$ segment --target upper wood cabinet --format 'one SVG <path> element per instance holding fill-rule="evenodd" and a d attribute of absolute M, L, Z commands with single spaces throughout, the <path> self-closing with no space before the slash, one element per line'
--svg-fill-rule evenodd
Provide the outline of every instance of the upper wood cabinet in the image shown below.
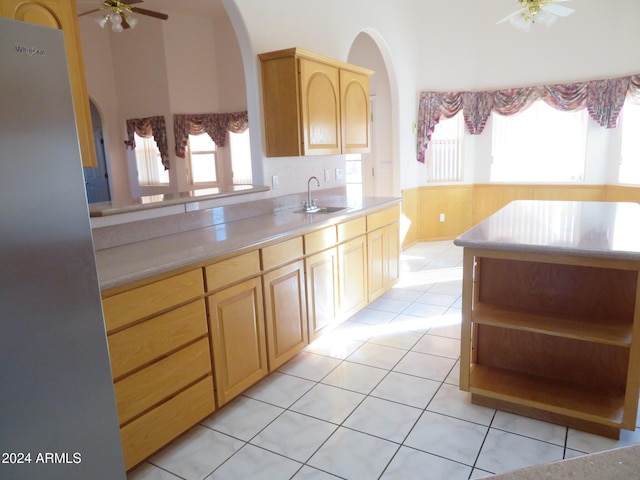
<path fill-rule="evenodd" d="M 266 152 L 267 156 L 325 155 L 347 153 L 360 153 L 369 151 L 369 78 L 373 71 L 295 48 L 258 55 L 262 64 L 262 72 Z"/>
<path fill-rule="evenodd" d="M 0 16 L 12 19 L 63 30 L 68 66 L 82 161 L 83 167 L 93 167 L 97 166 L 91 119 L 89 100 L 86 84 L 81 44 L 77 10 L 75 1 L 63 0 L 2 0 L 0 4 Z"/>

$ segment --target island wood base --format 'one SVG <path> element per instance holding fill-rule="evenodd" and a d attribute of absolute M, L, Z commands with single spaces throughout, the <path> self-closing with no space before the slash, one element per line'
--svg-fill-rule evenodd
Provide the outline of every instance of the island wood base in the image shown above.
<path fill-rule="evenodd" d="M 588 257 L 464 248 L 463 310 L 460 388 L 471 393 L 473 403 L 532 417 L 613 438 L 619 438 L 620 428 L 635 430 L 640 376 L 638 349 L 640 306 L 639 262 Z"/>
<path fill-rule="evenodd" d="M 620 435 L 620 428 L 618 427 L 604 425 L 600 423 L 587 421 L 587 420 L 576 418 L 570 415 L 565 415 L 511 401 L 502 400 L 478 394 L 471 394 L 471 404 L 483 406 L 552 423 L 572 428 L 586 432 L 614 439 L 619 441 Z"/>

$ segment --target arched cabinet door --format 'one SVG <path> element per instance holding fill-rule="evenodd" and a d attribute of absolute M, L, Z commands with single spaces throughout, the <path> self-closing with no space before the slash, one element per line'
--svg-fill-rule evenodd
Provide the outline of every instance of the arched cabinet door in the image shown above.
<path fill-rule="evenodd" d="M 304 145 L 303 150 L 305 155 L 341 154 L 339 75 L 339 69 L 333 66 L 302 58 L 298 61 L 300 62 L 302 123 L 304 131 L 303 136 Z"/>
<path fill-rule="evenodd" d="M 93 167 L 97 166 L 91 120 L 89 100 L 86 84 L 80 37 L 76 2 L 67 0 L 1 0 L 0 5 L 0 16 L 20 21 L 63 30 L 77 127 L 83 167 Z"/>
<path fill-rule="evenodd" d="M 342 153 L 365 153 L 369 151 L 370 122 L 369 119 L 370 114 L 369 99 L 369 76 L 346 70 L 341 70 L 340 75 L 341 97 L 342 113 L 341 111 L 342 139 Z"/>

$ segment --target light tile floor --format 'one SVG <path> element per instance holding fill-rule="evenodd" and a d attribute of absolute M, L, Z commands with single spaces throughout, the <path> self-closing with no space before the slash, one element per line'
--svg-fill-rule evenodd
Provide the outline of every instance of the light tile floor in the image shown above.
<path fill-rule="evenodd" d="M 621 440 L 617 441 L 471 404 L 468 395 L 457 388 L 461 309 L 462 250 L 449 241 L 418 244 L 401 253 L 401 280 L 392 290 L 312 345 L 278 370 L 128 474 L 128 480 L 269 480 L 392 479 L 449 480 L 476 479 L 531 465 L 540 464 L 640 442 L 640 432 L 622 431 Z"/>

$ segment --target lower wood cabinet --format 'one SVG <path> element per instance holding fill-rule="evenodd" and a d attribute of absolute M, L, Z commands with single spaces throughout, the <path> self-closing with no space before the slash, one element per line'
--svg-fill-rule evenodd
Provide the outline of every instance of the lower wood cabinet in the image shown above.
<path fill-rule="evenodd" d="M 394 223 L 385 227 L 376 230 L 367 234 L 368 266 L 368 303 L 372 302 L 390 289 L 395 282 L 399 279 L 399 256 L 400 250 L 399 227 L 399 223 Z"/>
<path fill-rule="evenodd" d="M 215 410 L 213 383 L 205 305 L 203 300 L 204 284 L 201 268 L 111 295 L 107 292 L 103 301 L 106 327 L 125 464 L 127 469 L 133 468 Z"/>
<path fill-rule="evenodd" d="M 399 275 L 398 206 L 326 227 L 229 257 L 206 266 L 128 289 L 122 287 L 103 293 L 103 304 L 126 469 L 131 469 L 220 407 L 224 405 L 292 358 L 323 332 L 354 314 L 391 287 Z"/>
<path fill-rule="evenodd" d="M 340 314 L 342 318 L 347 318 L 366 306 L 368 302 L 367 269 L 367 251 L 366 236 L 362 235 L 339 245 L 338 248 L 338 264 L 340 295 Z"/>
<path fill-rule="evenodd" d="M 306 309 L 306 300 L 304 274 L 304 262 L 300 260 L 264 274 L 262 278 L 263 284 L 269 367 L 270 372 L 278 368 L 297 354 L 308 345 L 308 331 Z"/>
<path fill-rule="evenodd" d="M 223 405 L 268 374 L 268 370 L 262 288 L 260 277 L 254 277 L 233 286 L 221 290 L 207 297 L 212 357 L 216 380 L 216 396 L 219 407 Z"/>
<path fill-rule="evenodd" d="M 334 325 L 340 321 L 339 314 L 339 288 L 338 265 L 338 249 L 334 247 L 312 255 L 305 259 L 307 302 L 309 341 L 312 341 L 319 337 L 323 330 Z"/>
<path fill-rule="evenodd" d="M 121 437 L 126 469 L 129 470 L 163 447 L 214 411 L 215 407 L 213 396 L 213 378 L 209 375 L 197 383 L 175 395 L 154 409 L 121 427 Z"/>

